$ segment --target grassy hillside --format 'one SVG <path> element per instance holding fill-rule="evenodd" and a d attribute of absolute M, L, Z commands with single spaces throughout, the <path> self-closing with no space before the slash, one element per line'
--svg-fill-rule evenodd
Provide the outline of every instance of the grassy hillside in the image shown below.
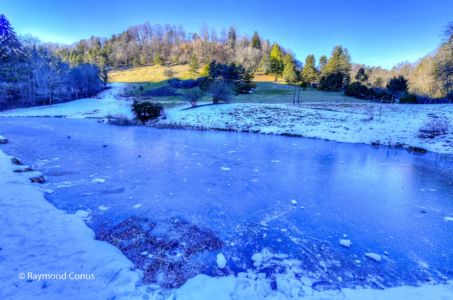
<path fill-rule="evenodd" d="M 168 96 L 148 96 L 150 91 L 155 89 L 167 87 L 167 78 L 164 74 L 164 70 L 168 67 L 156 66 L 149 66 L 110 72 L 110 82 L 127 82 L 132 83 L 126 94 L 132 96 L 141 96 L 145 99 L 148 98 L 162 103 L 166 106 L 171 106 L 184 103 L 184 94 L 188 90 L 180 89 L 175 90 L 176 95 Z M 256 73 L 254 80 L 256 83 L 256 89 L 250 94 L 241 95 L 235 96 L 233 102 L 240 103 L 292 103 L 293 101 L 295 87 L 287 84 L 282 80 L 274 81 L 274 76 Z M 308 89 L 300 91 L 300 102 L 328 102 L 333 103 L 358 102 L 362 103 L 367 101 L 345 96 L 342 92 L 331 92 L 319 91 L 315 89 Z M 170 68 L 175 72 L 175 76 L 182 79 L 195 78 L 190 72 L 188 65 L 177 65 Z M 201 101 L 210 101 L 210 97 L 207 94 Z"/>
<path fill-rule="evenodd" d="M 148 82 L 158 82 L 163 81 L 168 79 L 164 74 L 164 69 L 171 68 L 175 73 L 175 77 L 183 79 L 187 79 L 195 77 L 190 73 L 188 65 L 178 65 L 170 67 L 167 67 L 155 65 L 153 66 L 149 66 L 132 68 L 130 69 L 113 71 L 109 73 L 109 82 L 127 82 L 131 83 Z"/>

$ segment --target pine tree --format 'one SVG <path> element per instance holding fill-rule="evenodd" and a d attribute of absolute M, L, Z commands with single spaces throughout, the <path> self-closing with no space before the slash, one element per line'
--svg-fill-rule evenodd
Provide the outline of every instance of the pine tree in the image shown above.
<path fill-rule="evenodd" d="M 325 67 L 327 63 L 328 60 L 326 56 L 324 55 L 322 55 L 319 60 L 319 69 L 321 74 L 324 74 L 325 72 Z"/>
<path fill-rule="evenodd" d="M 325 66 L 325 74 L 327 75 L 338 72 L 343 74 L 349 76 L 351 69 L 351 59 L 347 49 L 346 49 L 341 46 L 336 46 L 333 50 L 331 56 L 327 62 Z"/>
<path fill-rule="evenodd" d="M 284 68 L 282 74 L 282 76 L 286 82 L 291 83 L 293 83 L 297 81 L 297 77 L 296 68 L 295 64 L 294 59 L 291 54 L 286 54 L 283 60 Z"/>
<path fill-rule="evenodd" d="M 236 31 L 234 27 L 230 27 L 229 31 L 228 32 L 227 44 L 230 49 L 235 49 L 236 45 L 237 36 Z"/>
<path fill-rule="evenodd" d="M 275 77 L 275 81 L 277 81 L 279 75 L 280 76 L 281 76 L 284 68 L 283 57 L 283 53 L 280 47 L 276 42 L 272 47 L 270 55 L 270 68 L 271 72 Z"/>
<path fill-rule="evenodd" d="M 257 32 L 258 31 L 255 31 L 252 38 L 252 48 L 261 50 L 262 48 L 261 44 L 261 40 Z"/>
<path fill-rule="evenodd" d="M 5 15 L 1 14 L 0 17 L 0 61 L 4 62 L 8 60 L 13 59 L 19 52 L 21 47 L 16 35 L 12 27 L 7 19 Z"/>
<path fill-rule="evenodd" d="M 362 66 L 357 72 L 356 76 L 355 74 L 355 79 L 360 82 L 364 83 L 364 82 L 368 81 L 368 75 L 366 73 L 364 68 Z"/>
<path fill-rule="evenodd" d="M 304 83 L 309 84 L 317 82 L 318 78 L 318 71 L 315 66 L 315 56 L 313 55 L 308 55 L 306 58 L 304 66 L 302 72 L 302 79 Z"/>

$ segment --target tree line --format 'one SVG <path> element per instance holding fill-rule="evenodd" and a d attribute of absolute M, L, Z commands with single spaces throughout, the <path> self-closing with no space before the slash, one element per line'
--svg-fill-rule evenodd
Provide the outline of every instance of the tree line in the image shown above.
<path fill-rule="evenodd" d="M 52 45 L 44 44 L 32 37 L 26 37 L 18 38 L 12 26 L 4 15 L 0 15 L 0 109 L 14 107 L 56 103 L 84 97 L 91 97 L 101 90 L 104 85 L 100 78 L 100 70 L 97 65 L 83 62 L 76 64 L 70 64 L 58 55 Z"/>

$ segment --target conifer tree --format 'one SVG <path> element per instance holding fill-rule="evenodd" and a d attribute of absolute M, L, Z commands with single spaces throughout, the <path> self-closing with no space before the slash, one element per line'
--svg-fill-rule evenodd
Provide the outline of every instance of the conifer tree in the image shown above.
<path fill-rule="evenodd" d="M 318 79 L 318 71 L 315 66 L 315 56 L 313 55 L 308 55 L 306 58 L 304 66 L 302 72 L 302 79 L 306 84 L 310 84 L 316 82 Z"/>
<path fill-rule="evenodd" d="M 324 55 L 322 55 L 319 60 L 319 70 L 321 74 L 324 74 L 325 72 L 325 67 L 327 63 L 328 60 L 326 56 Z"/>
<path fill-rule="evenodd" d="M 286 54 L 284 57 L 283 61 L 284 67 L 282 74 L 282 76 L 286 82 L 291 83 L 293 83 L 297 81 L 297 77 L 296 68 L 293 56 L 290 54 Z"/>
<path fill-rule="evenodd" d="M 252 48 L 261 50 L 262 48 L 261 44 L 261 40 L 257 32 L 258 31 L 255 31 L 252 38 Z"/>
<path fill-rule="evenodd" d="M 278 77 L 281 76 L 284 68 L 283 57 L 283 53 L 280 47 L 276 42 L 271 49 L 270 58 L 270 68 L 271 72 L 275 77 L 275 81 L 277 81 Z"/>
<path fill-rule="evenodd" d="M 0 62 L 4 62 L 11 59 L 20 52 L 20 44 L 17 38 L 16 34 L 13 29 L 6 17 L 3 13 L 0 17 Z"/>

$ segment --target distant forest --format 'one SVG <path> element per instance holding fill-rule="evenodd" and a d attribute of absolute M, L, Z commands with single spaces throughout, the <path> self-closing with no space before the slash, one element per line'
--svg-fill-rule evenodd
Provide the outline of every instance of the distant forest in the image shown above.
<path fill-rule="evenodd" d="M 256 32 L 251 35 L 239 35 L 234 27 L 219 32 L 206 26 L 202 27 L 199 33 L 187 33 L 181 26 L 165 25 L 154 25 L 146 24 L 133 26 L 121 33 L 108 38 L 92 37 L 70 45 L 43 44 L 31 37 L 22 37 L 15 43 L 4 44 L 8 47 L 16 47 L 18 42 L 26 58 L 21 60 L 10 53 L 16 52 L 8 49 L 6 56 L 2 53 L 2 67 L 0 71 L 0 89 L 6 91 L 7 98 L 0 96 L 0 101 L 20 101 L 32 104 L 38 99 L 49 102 L 62 101 L 66 99 L 90 95 L 102 88 L 101 81 L 107 82 L 108 70 L 151 65 L 165 65 L 188 64 L 193 72 L 202 75 L 208 73 L 206 69 L 212 61 L 223 64 L 234 64 L 242 66 L 250 73 L 259 72 L 273 75 L 276 80 L 280 78 L 292 84 L 299 84 L 304 87 L 311 86 L 326 90 L 344 90 L 349 87 L 350 95 L 379 98 L 379 89 L 386 90 L 396 86 L 395 92 L 402 88 L 420 97 L 435 98 L 453 97 L 453 22 L 445 29 L 445 39 L 435 52 L 427 55 L 415 63 L 401 63 L 390 70 L 353 63 L 347 49 L 342 46 L 335 46 L 329 56 L 324 55 L 318 58 L 313 55 L 308 55 L 303 62 L 297 60 L 292 52 L 276 42 L 272 43 Z M 22 87 L 12 91 L 7 90 L 19 85 Z M 97 74 L 98 81 L 93 79 L 92 74 Z M 23 74 L 23 78 L 10 79 Z M 5 61 L 3 57 L 10 56 Z"/>

